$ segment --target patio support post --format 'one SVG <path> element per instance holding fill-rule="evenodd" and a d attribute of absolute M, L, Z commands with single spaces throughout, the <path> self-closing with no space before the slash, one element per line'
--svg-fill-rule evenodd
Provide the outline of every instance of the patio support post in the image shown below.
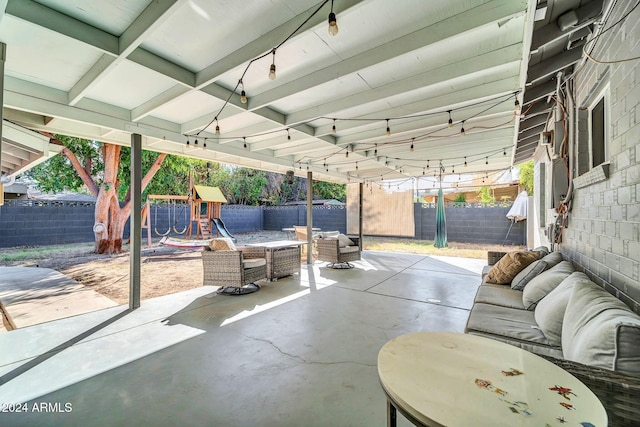
<path fill-rule="evenodd" d="M 4 68 L 6 57 L 6 44 L 1 42 L 0 43 L 0 166 L 2 161 L 2 133 L 3 113 L 3 109 L 4 101 L 3 103 L 4 83 Z M 2 184 L 0 181 L 0 207 L 3 203 L 3 193 L 4 189 Z M 0 179 L 2 176 L 2 172 L 0 167 Z"/>
<path fill-rule="evenodd" d="M 312 211 L 313 201 L 312 178 L 312 171 L 308 169 L 307 174 L 307 264 L 309 265 L 313 263 L 313 260 L 312 251 L 313 253 L 312 244 L 313 237 L 312 232 Z"/>
<path fill-rule="evenodd" d="M 131 204 L 130 227 L 130 283 L 129 308 L 132 310 L 140 307 L 141 280 L 141 236 L 142 232 L 141 223 L 141 212 L 142 200 L 141 193 L 142 171 L 141 159 L 142 155 L 142 140 L 140 134 L 132 134 L 131 137 Z"/>
<path fill-rule="evenodd" d="M 358 227 L 359 233 L 359 248 L 361 252 L 363 248 L 363 193 L 364 185 L 361 181 L 361 183 L 359 183 L 359 223 Z"/>

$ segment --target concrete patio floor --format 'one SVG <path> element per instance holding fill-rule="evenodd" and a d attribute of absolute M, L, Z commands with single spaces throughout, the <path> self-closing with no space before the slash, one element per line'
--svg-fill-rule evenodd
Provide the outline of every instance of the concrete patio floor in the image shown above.
<path fill-rule="evenodd" d="M 141 308 L 132 312 L 123 305 L 0 334 L 0 405 L 26 402 L 21 413 L 0 412 L 0 426 L 178 426 L 385 426 L 386 420 L 385 396 L 378 382 L 376 361 L 379 349 L 391 338 L 410 332 L 427 330 L 462 332 L 480 279 L 483 260 L 366 251 L 352 270 L 330 270 L 322 263 L 302 267 L 301 273 L 270 283 L 265 281 L 260 292 L 241 296 L 218 296 L 212 286 L 143 301 Z M 400 416 L 399 425 L 411 425 Z"/>

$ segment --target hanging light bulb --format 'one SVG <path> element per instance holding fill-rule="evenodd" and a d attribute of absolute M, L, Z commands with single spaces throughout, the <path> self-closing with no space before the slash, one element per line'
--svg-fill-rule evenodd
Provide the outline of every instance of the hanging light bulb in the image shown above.
<path fill-rule="evenodd" d="M 427 169 L 431 168 L 430 167 L 429 164 L 429 160 L 427 160 L 426 170 Z"/>
<path fill-rule="evenodd" d="M 467 167 L 467 163 L 466 156 L 464 158 L 465 162 L 464 160 L 464 166 Z"/>
<path fill-rule="evenodd" d="M 515 115 L 519 115 L 521 111 L 521 106 L 519 101 L 516 96 L 516 98 L 514 104 L 514 113 Z"/>
<path fill-rule="evenodd" d="M 454 166 L 452 166 L 452 172 L 451 170 L 452 174 L 455 173 Z"/>
<path fill-rule="evenodd" d="M 486 157 L 486 159 L 485 164 L 488 165 L 488 157 Z"/>
<path fill-rule="evenodd" d="M 247 102 L 246 91 L 245 93 L 243 82 L 241 78 L 239 81 L 239 83 L 241 86 L 241 95 L 240 99 L 241 103 L 246 104 Z"/>
<path fill-rule="evenodd" d="M 328 22 L 329 24 L 328 31 L 331 36 L 335 36 L 338 34 L 339 30 L 337 24 L 336 16 L 334 12 L 333 11 L 333 0 L 332 0 L 330 13 L 328 17 Z"/>
<path fill-rule="evenodd" d="M 344 156 L 348 158 L 349 154 L 349 153 L 348 149 L 346 152 L 346 156 Z"/>
<path fill-rule="evenodd" d="M 460 133 L 461 135 L 465 135 L 464 122 L 465 122 L 464 119 L 461 123 L 461 128 Z"/>
<path fill-rule="evenodd" d="M 410 148 L 410 152 L 413 152 L 414 150 L 414 142 L 415 138 L 412 138 L 412 142 Z"/>
<path fill-rule="evenodd" d="M 194 142 L 194 147 L 197 148 L 198 144 L 198 139 L 196 138 Z"/>
<path fill-rule="evenodd" d="M 336 129 L 336 119 L 333 119 L 332 133 L 335 134 L 336 134 L 337 130 Z"/>
<path fill-rule="evenodd" d="M 425 173 L 425 168 L 423 168 L 422 174 L 424 177 Z"/>
<path fill-rule="evenodd" d="M 377 144 L 375 144 L 374 156 L 377 156 L 378 155 Z"/>
<path fill-rule="evenodd" d="M 244 136 L 243 138 L 243 142 L 244 140 L 243 147 L 246 150 L 248 150 L 248 147 L 246 142 L 246 138 Z"/>
<path fill-rule="evenodd" d="M 276 79 L 276 72 L 275 57 L 276 51 L 274 48 L 272 51 L 273 56 L 273 60 L 271 66 L 270 65 L 270 70 L 268 75 L 269 79 L 274 80 Z"/>
<path fill-rule="evenodd" d="M 450 129 L 453 125 L 453 121 L 451 115 L 451 110 L 448 110 L 449 117 L 448 122 L 448 126 Z"/>
<path fill-rule="evenodd" d="M 507 155 L 506 150 L 507 149 L 503 149 L 503 156 L 506 156 Z"/>
<path fill-rule="evenodd" d="M 386 119 L 387 124 L 386 131 L 386 135 L 388 136 L 392 135 L 391 134 L 389 123 L 389 119 Z"/>
<path fill-rule="evenodd" d="M 215 135 L 218 136 L 220 135 L 220 128 L 219 126 L 217 116 L 215 119 L 216 122 Z"/>
<path fill-rule="evenodd" d="M 187 138 L 186 145 L 187 149 L 190 145 L 190 141 L 189 138 Z"/>
<path fill-rule="evenodd" d="M 206 138 L 203 142 L 203 148 L 205 149 L 207 148 L 207 144 L 206 140 L 207 142 Z"/>
<path fill-rule="evenodd" d="M 287 139 L 290 140 L 291 140 L 290 130 L 291 129 L 287 128 Z"/>
<path fill-rule="evenodd" d="M 355 169 L 358 170 L 358 162 L 356 162 Z"/>

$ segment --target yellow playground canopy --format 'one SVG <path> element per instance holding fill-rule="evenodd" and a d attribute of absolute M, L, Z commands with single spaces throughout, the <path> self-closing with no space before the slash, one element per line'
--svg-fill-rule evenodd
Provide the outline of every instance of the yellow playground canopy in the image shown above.
<path fill-rule="evenodd" d="M 211 187 L 199 185 L 194 185 L 195 191 L 195 199 L 199 199 L 205 202 L 212 202 L 227 203 L 227 200 L 218 187 Z"/>

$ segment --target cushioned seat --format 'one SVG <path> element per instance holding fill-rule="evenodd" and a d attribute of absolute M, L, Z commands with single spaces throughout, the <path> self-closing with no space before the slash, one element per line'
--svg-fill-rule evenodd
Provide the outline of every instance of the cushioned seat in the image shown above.
<path fill-rule="evenodd" d="M 484 284 L 479 287 L 475 299 L 475 303 L 482 303 L 495 305 L 523 310 L 525 309 L 522 299 L 522 291 L 514 290 L 507 286 L 501 285 Z"/>
<path fill-rule="evenodd" d="M 266 261 L 266 251 L 265 247 L 257 247 L 253 246 L 241 247 L 236 248 L 233 242 L 228 238 L 218 238 L 212 240 L 209 246 L 203 248 L 202 254 L 203 268 L 203 285 L 240 288 L 250 283 L 267 278 Z"/>
<path fill-rule="evenodd" d="M 317 239 L 313 240 L 318 250 L 318 260 L 329 262 L 329 267 L 353 267 L 349 262 L 360 260 L 360 256 L 359 237 L 353 236 L 346 236 L 339 233 L 333 237 L 336 232 L 324 232 L 319 234 Z"/>

